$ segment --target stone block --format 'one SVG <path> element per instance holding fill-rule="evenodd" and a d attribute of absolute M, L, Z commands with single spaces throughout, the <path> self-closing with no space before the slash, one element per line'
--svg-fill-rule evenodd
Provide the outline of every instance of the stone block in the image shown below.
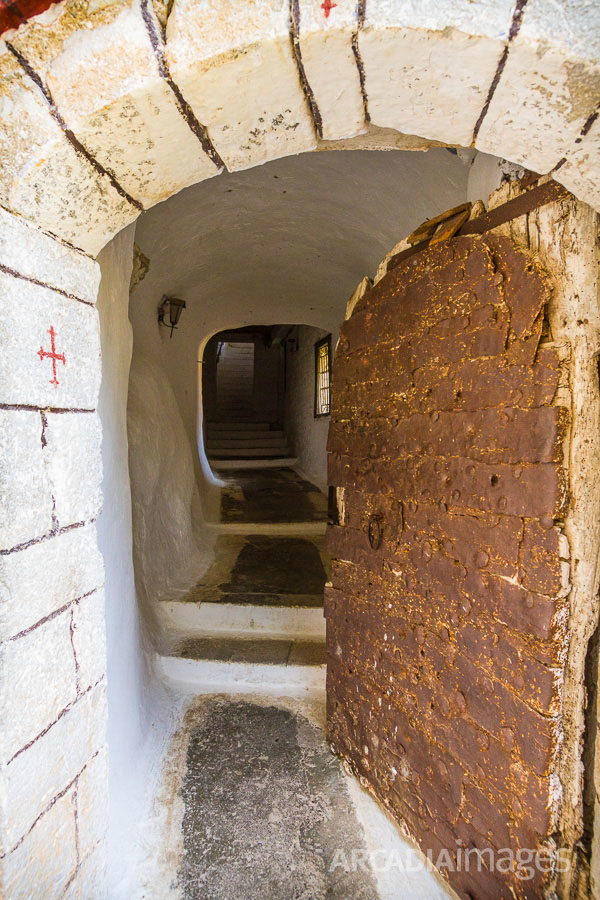
<path fill-rule="evenodd" d="M 49 105 L 40 90 L 26 74 L 4 43 L 0 41 L 0 102 L 2 110 L 3 126 L 0 135 L 0 197 L 4 206 L 42 228 L 94 256 L 111 236 L 135 219 L 140 211 L 118 192 L 108 176 L 100 173 L 78 152 L 50 113 Z"/>
<path fill-rule="evenodd" d="M 100 269 L 98 264 L 80 251 L 74 250 L 20 218 L 0 208 L 0 265 L 7 267 L 27 278 L 34 279 L 82 300 L 93 303 L 96 301 L 100 279 Z"/>
<path fill-rule="evenodd" d="M 58 800 L 39 820 L 22 842 L 2 862 L 3 896 L 16 900 L 31 900 L 38 897 L 47 900 L 60 900 L 77 866 L 74 792 L 70 791 Z"/>
<path fill-rule="evenodd" d="M 300 0 L 298 30 L 302 60 L 307 78 L 320 114 L 323 140 L 335 140 L 350 137 L 366 132 L 366 127 L 359 71 L 352 46 L 353 37 L 358 29 L 357 9 L 354 0 L 341 0 L 328 11 L 324 10 L 322 0 Z"/>
<path fill-rule="evenodd" d="M 48 533 L 52 527 L 52 498 L 47 474 L 43 465 L 42 424 L 39 412 L 20 410 L 0 410 L 0 549 L 10 549 Z"/>
<path fill-rule="evenodd" d="M 569 157 L 587 119 L 596 109 L 600 95 L 600 39 L 593 4 L 582 2 L 555 4 L 548 0 L 529 0 L 524 10 L 521 28 L 511 44 L 505 67 L 480 130 L 476 143 L 477 148 L 509 159 L 541 173 L 549 172 L 564 156 Z"/>
<path fill-rule="evenodd" d="M 265 0 L 248 0 L 243 5 L 231 0 L 215 4 L 210 0 L 175 0 L 167 23 L 167 57 L 172 77 L 179 86 L 198 119 L 209 129 L 210 138 L 227 167 L 232 170 L 244 169 L 277 157 L 315 149 L 317 141 L 313 123 L 302 88 L 290 41 L 290 11 L 287 3 L 274 4 Z"/>
<path fill-rule="evenodd" d="M 513 5 L 509 0 L 448 4 L 427 2 L 416 5 L 408 0 L 368 0 L 364 28 L 359 32 L 358 45 L 364 66 L 368 107 L 373 124 L 461 146 L 470 146 L 477 120 L 484 105 L 508 34 Z"/>
<path fill-rule="evenodd" d="M 554 179 L 562 184 L 579 198 L 583 200 L 595 209 L 600 212 L 600 118 L 597 118 L 585 135 L 577 139 L 576 145 L 567 153 L 567 162 L 553 175 Z"/>
<path fill-rule="evenodd" d="M 106 724 L 106 693 L 103 683 L 80 698 L 46 733 L 20 754 L 2 771 L 3 801 L 6 811 L 4 835 L 7 848 L 14 847 L 56 796 L 70 786 L 92 758 L 104 745 Z M 105 817 L 99 809 L 95 821 L 105 827 Z M 89 829 L 93 827 L 91 823 L 82 827 Z"/>
<path fill-rule="evenodd" d="M 97 683 L 106 671 L 106 649 L 104 592 L 99 590 L 79 601 L 73 611 L 73 645 L 78 665 L 78 682 L 80 691 L 84 691 L 89 687 Z"/>
<path fill-rule="evenodd" d="M 100 848 L 83 860 L 73 880 L 61 900 L 98 900 L 106 900 L 107 895 L 106 876 L 106 853 L 104 847 Z"/>
<path fill-rule="evenodd" d="M 79 838 L 80 855 L 84 857 L 98 848 L 104 841 L 106 833 L 108 818 L 108 754 L 105 746 L 87 765 L 78 780 L 77 798 L 78 810 Z"/>
<path fill-rule="evenodd" d="M 97 545 L 96 530 L 94 524 L 59 534 L 19 551 L 3 557 L 0 567 L 0 640 L 4 640 L 32 626 L 72 601 L 101 586 L 104 580 L 103 561 Z"/>
<path fill-rule="evenodd" d="M 76 2 L 62 3 L 53 18 L 39 17 L 30 22 L 14 36 L 13 42 L 47 84 L 61 115 L 93 157 L 114 174 L 119 184 L 145 207 L 151 206 L 187 186 L 218 173 L 218 169 L 205 152 L 177 106 L 174 93 L 159 72 L 158 50 L 153 48 L 139 2 L 121 2 L 88 10 L 85 17 L 79 17 Z M 149 2 L 146 11 L 158 40 L 160 27 Z"/>
<path fill-rule="evenodd" d="M 96 404 L 101 376 L 98 314 L 94 307 L 65 297 L 52 290 L 0 272 L 0 341 L 3 351 L 0 361 L 0 403 L 15 405 L 32 405 L 44 408 L 79 409 L 93 409 Z M 54 353 L 64 356 L 64 361 L 40 355 L 40 351 L 51 353 L 54 339 Z"/>
<path fill-rule="evenodd" d="M 95 519 L 100 512 L 102 501 L 101 487 L 102 475 L 101 442 L 101 427 L 99 417 L 94 413 L 48 413 L 45 431 L 44 461 L 55 504 L 55 515 L 60 528 L 70 525 Z"/>
<path fill-rule="evenodd" d="M 0 738 L 0 761 L 7 762 L 19 751 L 36 738 L 57 719 L 58 715 L 76 699 L 76 672 L 70 632 L 71 617 L 70 610 L 60 615 L 21 637 L 5 643 L 0 649 L 1 683 L 0 703 L 3 726 Z"/>

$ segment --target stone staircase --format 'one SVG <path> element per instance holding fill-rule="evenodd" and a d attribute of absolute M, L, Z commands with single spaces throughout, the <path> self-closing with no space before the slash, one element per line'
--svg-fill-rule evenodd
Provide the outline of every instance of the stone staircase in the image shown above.
<path fill-rule="evenodd" d="M 164 678 L 198 693 L 252 693 L 323 700 L 326 674 L 325 623 L 323 612 L 323 589 L 328 576 L 328 558 L 323 545 L 328 501 L 318 489 L 290 469 L 232 472 L 222 490 L 221 522 L 215 525 L 216 537 L 213 562 L 184 596 L 159 603 L 163 638 L 157 661 Z"/>
<path fill-rule="evenodd" d="M 266 422 L 244 421 L 237 420 L 211 423 L 206 424 L 206 452 L 209 460 L 270 460 L 280 458 L 289 458 L 290 452 L 284 431 L 278 426 L 273 426 Z"/>

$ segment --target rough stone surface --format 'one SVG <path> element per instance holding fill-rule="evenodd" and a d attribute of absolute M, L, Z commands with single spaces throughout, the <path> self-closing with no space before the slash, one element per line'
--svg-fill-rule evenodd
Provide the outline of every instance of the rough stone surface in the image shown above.
<path fill-rule="evenodd" d="M 73 610 L 72 635 L 73 650 L 77 661 L 77 675 L 78 689 L 81 693 L 94 685 L 102 678 L 106 670 L 105 604 L 103 591 L 99 590 L 78 601 Z"/>
<path fill-rule="evenodd" d="M 327 512 L 327 499 L 315 485 L 302 478 L 291 468 L 273 468 L 255 471 L 249 470 L 231 470 L 226 473 L 226 487 L 222 490 L 221 509 L 222 521 L 226 523 L 295 522 L 326 521 Z"/>
<path fill-rule="evenodd" d="M 63 243 L 44 233 L 23 219 L 0 208 L 0 264 L 18 273 L 26 278 L 33 279 L 79 299 L 92 303 L 96 301 L 100 277 L 100 270 L 97 263 L 84 254 L 68 247 Z"/>
<path fill-rule="evenodd" d="M 241 6 L 232 0 L 216 3 L 209 0 L 175 0 L 167 23 L 167 56 L 172 74 L 200 122 L 207 126 L 214 146 L 230 170 L 243 169 L 283 155 L 314 149 L 317 145 L 314 126 L 300 82 L 290 40 L 290 11 L 287 3 L 274 5 L 257 0 L 250 0 Z"/>
<path fill-rule="evenodd" d="M 565 411 L 552 405 L 561 377 L 560 357 L 553 345 L 538 346 L 550 287 L 539 265 L 503 238 L 459 238 L 442 247 L 424 251 L 392 269 L 360 300 L 343 327 L 334 368 L 334 405 L 329 443 L 331 484 L 344 490 L 338 525 L 329 527 L 328 547 L 333 557 L 332 586 L 326 590 L 329 734 L 334 744 L 426 850 L 456 852 L 456 839 L 479 848 L 532 847 L 550 840 L 560 807 L 554 786 L 561 727 L 557 674 L 564 664 L 566 607 L 561 580 L 557 520 L 566 510 L 561 442 L 566 428 Z M 540 887 L 506 875 L 471 872 L 450 873 L 451 885 L 464 897 L 537 896 Z"/>
<path fill-rule="evenodd" d="M 212 636 L 204 638 L 188 638 L 175 649 L 175 655 L 185 659 L 204 660 L 212 660 L 222 662 L 243 663 L 281 666 L 288 665 L 309 665 L 326 666 L 326 648 L 324 642 L 310 641 L 299 641 L 268 639 L 256 640 L 249 639 L 219 638 Z"/>
<path fill-rule="evenodd" d="M 89 10 L 86 17 L 79 16 L 77 2 L 66 2 L 57 7 L 56 14 L 41 17 L 14 36 L 13 42 L 47 84 L 56 105 L 67 123 L 93 157 L 114 174 L 119 184 L 146 208 L 187 186 L 217 173 L 217 169 L 177 107 L 174 93 L 159 72 L 159 50 L 153 48 L 140 3 L 121 2 Z M 146 12 L 156 39 L 160 39 L 161 29 L 148 3 Z"/>
<path fill-rule="evenodd" d="M 590 205 L 596 209 L 600 209 L 600 116 L 593 123 L 585 135 L 577 138 L 575 144 L 569 153 L 566 163 L 555 173 L 554 178 L 574 193 L 577 197 L 585 197 Z"/>
<path fill-rule="evenodd" d="M 222 534 L 217 537 L 214 552 L 214 561 L 201 578 L 182 599 L 194 603 L 217 602 L 309 607 L 322 607 L 327 560 L 323 550 L 323 537 L 313 535 L 288 537 L 259 535 L 232 535 Z"/>
<path fill-rule="evenodd" d="M 43 464 L 42 425 L 40 414 L 35 411 L 12 410 L 8 411 L 0 410 L 0 495 L 1 499 L 0 528 L 0 549 L 8 550 L 49 533 L 53 526 L 53 504 L 48 476 Z"/>
<path fill-rule="evenodd" d="M 192 181 L 217 171 L 223 161 L 233 170 L 316 147 L 319 135 L 351 139 L 361 129 L 359 95 L 374 123 L 429 140 L 469 146 L 493 85 L 477 146 L 544 172 L 563 155 L 578 155 L 578 176 L 569 183 L 596 204 L 592 157 L 576 154 L 578 136 L 598 99 L 597 28 L 595 5 L 587 0 L 557 6 L 545 0 L 528 0 L 518 32 L 513 2 L 415 3 L 369 0 L 365 17 L 346 0 L 328 6 L 313 0 L 274 4 L 264 0 L 245 3 L 179 0 L 169 10 L 163 0 L 142 4 L 121 2 L 83 10 L 67 0 L 9 34 L 51 88 L 66 128 L 76 132 L 67 136 L 43 92 L 2 43 L 0 50 L 3 126 L 0 136 L 0 194 L 6 207 L 93 255 L 136 215 L 143 203 L 149 205 Z M 167 51 L 163 57 L 162 27 L 166 27 Z M 527 97 L 515 110 L 514 96 Z M 511 50 L 500 74 L 506 46 Z M 75 149 L 79 140 L 89 157 Z"/>
<path fill-rule="evenodd" d="M 79 851 L 81 856 L 85 857 L 103 845 L 105 837 L 108 814 L 108 752 L 104 746 L 88 763 L 78 780 L 77 790 Z"/>
<path fill-rule="evenodd" d="M 55 504 L 54 514 L 60 528 L 96 519 L 102 504 L 101 490 L 102 471 L 101 450 L 101 429 L 98 415 L 90 413 L 47 413 L 44 434 L 44 461 Z"/>
<path fill-rule="evenodd" d="M 0 340 L 4 349 L 0 361 L 0 403 L 67 409 L 93 409 L 96 403 L 100 380 L 100 345 L 97 312 L 93 306 L 67 298 L 52 290 L 0 272 Z M 40 352 L 53 353 L 51 328 L 54 334 L 55 353 L 64 356 L 64 361 L 46 356 L 40 357 Z M 23 309 L 27 310 L 27 315 L 17 314 Z"/>
<path fill-rule="evenodd" d="M 5 556 L 0 565 L 0 639 L 4 640 L 30 627 L 59 609 L 102 585 L 104 579 L 103 562 L 97 547 L 95 526 L 89 525 L 56 535 L 22 550 Z"/>
<path fill-rule="evenodd" d="M 373 124 L 462 146 L 471 145 L 475 124 L 484 105 L 507 35 L 513 4 L 506 1 L 451 4 L 451 8 L 435 3 L 391 2 L 387 0 L 368 0 L 364 26 L 359 33 L 358 44 L 365 70 L 365 87 L 371 119 Z"/>
<path fill-rule="evenodd" d="M 353 39 L 358 29 L 357 5 L 351 0 L 345 0 L 333 5 L 326 16 L 322 0 L 300 0 L 298 7 L 298 30 L 302 61 L 308 82 L 313 93 L 320 120 L 320 137 L 325 140 L 336 140 L 362 134 L 367 128 L 359 71 L 353 48 Z"/>
<path fill-rule="evenodd" d="M 13 760 L 4 770 L 2 777 L 6 829 L 5 834 L 6 846 L 13 848 L 26 833 L 38 817 L 50 804 L 55 796 L 72 784 L 91 758 L 104 744 L 104 717 L 106 713 L 105 687 L 101 685 L 94 690 L 79 699 L 47 732 Z M 101 804 L 105 799 L 101 794 L 98 798 L 100 807 L 97 815 L 93 815 L 89 827 L 105 827 Z M 80 828 L 87 827 L 83 816 L 79 817 Z"/>
<path fill-rule="evenodd" d="M 49 107 L 40 90 L 26 74 L 4 44 L 0 41 L 0 101 L 3 114 L 3 126 L 0 130 L 0 196 L 4 206 L 42 228 L 93 255 L 99 251 L 109 237 L 137 217 L 138 210 L 115 189 L 108 176 L 100 174 L 76 151 L 50 113 Z"/>
<path fill-rule="evenodd" d="M 99 900 L 103 900 L 107 897 L 106 880 L 106 851 L 101 847 L 96 851 L 90 854 L 81 862 L 73 879 L 61 900 L 81 900 L 81 898 L 93 898 Z"/>
<path fill-rule="evenodd" d="M 77 867 L 75 808 L 75 796 L 72 790 L 56 801 L 40 819 L 15 850 L 3 860 L 2 878 L 5 895 L 13 900 L 29 900 L 33 897 L 61 897 Z"/>
<path fill-rule="evenodd" d="M 476 142 L 477 149 L 496 154 L 501 145 L 503 155 L 540 173 L 548 172 L 565 156 L 569 156 L 576 147 L 576 141 L 589 116 L 596 111 L 600 96 L 600 45 L 597 12 L 593 4 L 580 0 L 576 2 L 556 4 L 543 0 L 529 0 L 524 9 L 521 27 L 511 43 L 505 66 L 480 129 Z"/>
<path fill-rule="evenodd" d="M 72 646 L 70 630 L 71 612 L 67 611 L 14 641 L 9 641 L 0 647 L 0 664 L 2 672 L 2 690 L 1 699 L 3 727 L 0 742 L 0 758 L 6 762 L 55 722 L 59 714 L 77 698 L 76 667 Z"/>
<path fill-rule="evenodd" d="M 374 900 L 379 895 L 367 863 L 362 871 L 348 872 L 335 864 L 334 854 L 342 848 L 364 849 L 364 836 L 354 813 L 337 760 L 331 756 L 317 727 L 284 709 L 210 698 L 189 713 L 197 719 L 190 735 L 182 794 L 185 809 L 183 821 L 183 848 L 178 885 L 188 900 L 230 900 L 241 895 L 248 900 L 287 900 L 291 897 L 342 900 Z"/>

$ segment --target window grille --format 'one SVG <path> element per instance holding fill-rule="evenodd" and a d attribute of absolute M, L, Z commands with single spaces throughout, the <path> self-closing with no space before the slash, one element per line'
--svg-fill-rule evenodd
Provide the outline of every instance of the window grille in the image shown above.
<path fill-rule="evenodd" d="M 330 390 L 331 370 L 331 337 L 330 335 L 315 344 L 315 417 L 329 415 L 331 406 Z"/>

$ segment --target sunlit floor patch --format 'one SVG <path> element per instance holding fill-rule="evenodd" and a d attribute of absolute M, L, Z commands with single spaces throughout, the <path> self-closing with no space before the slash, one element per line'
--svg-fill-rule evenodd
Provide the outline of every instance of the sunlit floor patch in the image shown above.
<path fill-rule="evenodd" d="M 183 827 L 183 851 L 177 880 L 186 900 L 356 900 L 377 900 L 377 889 L 369 871 L 349 872 L 336 863 L 341 849 L 366 848 L 338 760 L 331 755 L 318 728 L 303 717 L 283 708 L 211 697 L 194 710 L 197 722 L 191 727 L 182 792 L 184 806 Z"/>

